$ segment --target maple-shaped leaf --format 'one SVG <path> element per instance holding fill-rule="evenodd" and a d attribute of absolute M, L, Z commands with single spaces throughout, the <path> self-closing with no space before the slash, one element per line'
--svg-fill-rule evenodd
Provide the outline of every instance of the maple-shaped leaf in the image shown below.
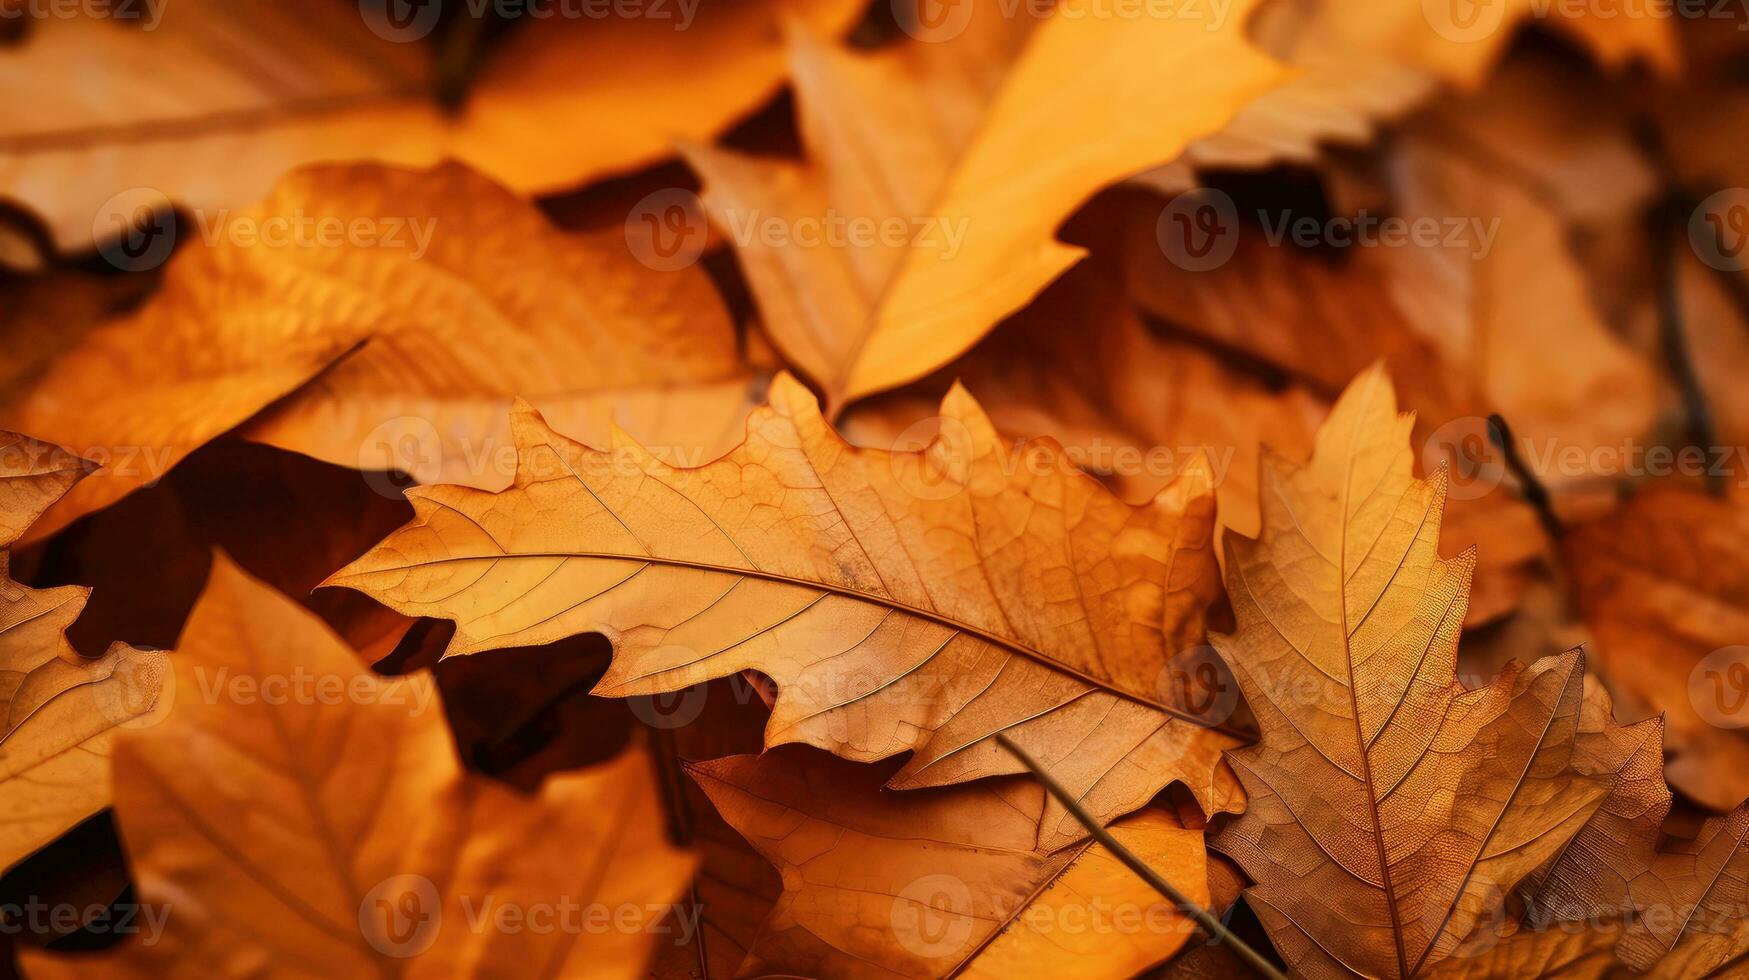
<path fill-rule="evenodd" d="M 10 546 L 32 521 L 88 472 L 92 465 L 55 446 L 0 431 L 0 871 L 110 803 L 109 757 L 115 730 L 150 719 L 156 707 L 166 665 L 166 655 L 115 644 L 99 659 L 83 659 L 68 643 L 64 633 L 84 609 L 90 590 L 74 585 L 36 591 L 9 579 Z"/>
<path fill-rule="evenodd" d="M 0 53 L 0 85 L 35 91 L 0 123 L 0 194 L 40 212 L 60 249 L 76 253 L 121 231 L 131 214 L 105 206 L 123 188 L 151 189 L 162 206 L 172 202 L 204 218 L 261 197 L 285 172 L 313 162 L 372 160 L 417 167 L 457 159 L 526 194 L 565 190 L 672 155 L 674 138 L 708 139 L 777 91 L 786 72 L 780 25 L 793 18 L 824 34 L 838 35 L 862 12 L 859 0 L 739 0 L 733 3 L 649 3 L 631 17 L 581 4 L 550 5 L 506 34 L 480 66 L 460 111 L 449 112 L 434 98 L 435 59 L 436 39 L 442 3 L 401 4 L 399 0 L 306 4 L 291 9 L 273 0 L 182 0 L 116 9 L 115 16 L 34 17 L 26 34 Z M 460 30 L 480 28 L 465 22 L 507 8 L 473 4 L 456 22 Z"/>
<path fill-rule="evenodd" d="M 760 670 L 779 684 L 766 744 L 800 740 L 862 762 L 913 751 L 893 787 L 937 786 L 1021 770 L 990 736 L 1006 731 L 1105 819 L 1135 809 L 1171 780 L 1184 780 L 1208 814 L 1235 803 L 1217 753 L 1235 739 L 1200 725 L 1172 671 L 1204 641 L 1204 611 L 1219 587 L 1211 540 L 1214 504 L 1205 466 L 1193 466 L 1146 505 L 1129 506 L 1075 467 L 1053 440 L 1008 445 L 963 388 L 941 404 L 942 437 L 918 453 L 857 449 L 841 440 L 802 384 L 782 374 L 749 424 L 746 441 L 720 460 L 692 469 L 667 466 L 627 438 L 602 452 L 561 436 L 527 407 L 512 419 L 518 452 L 516 485 L 500 494 L 444 485 L 409 492 L 417 518 L 328 581 L 365 592 L 405 614 L 454 620 L 449 655 L 544 643 L 582 632 L 604 632 L 617 652 L 595 693 L 617 697 L 675 691 L 746 669 Z M 1081 836 L 1080 826 L 1061 811 L 1045 832 L 1063 841 Z"/>
<path fill-rule="evenodd" d="M 629 256 L 621 233 L 574 237 L 555 230 L 532 205 L 464 166 L 447 164 L 423 173 L 370 165 L 313 167 L 286 178 L 267 200 L 237 213 L 172 259 L 161 291 L 139 310 L 89 331 L 26 385 L 0 393 L 0 422 L 74 448 L 105 447 L 109 465 L 50 512 L 34 533 L 45 534 L 154 480 L 203 443 L 247 422 L 253 438 L 341 465 L 496 488 L 509 483 L 507 410 L 514 395 L 525 395 L 580 431 L 605 431 L 609 416 L 650 441 L 684 454 L 722 450 L 748 398 L 749 376 L 731 322 L 709 278 L 697 267 L 661 273 Z M 288 227 L 369 228 L 336 243 L 313 237 L 272 244 L 261 236 L 275 221 L 302 222 Z"/>
<path fill-rule="evenodd" d="M 800 747 L 691 764 L 687 767 L 727 822 L 782 872 L 785 887 L 738 974 L 835 977 L 952 976 L 963 977 L 1130 976 L 1166 959 L 1195 934 L 1194 925 L 1105 848 L 1089 839 L 1053 850 L 1036 846 L 1048 817 L 1043 787 L 1028 778 L 898 794 L 882 791 L 879 768 L 853 765 Z M 1155 807 L 1130 815 L 1111 826 L 1113 835 L 1199 905 L 1209 902 L 1203 832 L 1184 828 L 1169 810 Z"/>
<path fill-rule="evenodd" d="M 666 842 L 659 794 L 647 755 L 634 749 L 595 769 L 550 777 L 533 798 L 461 770 L 431 675 L 377 678 L 314 616 L 238 570 L 222 554 L 178 647 L 173 706 L 160 722 L 119 741 L 115 763 L 115 809 L 144 915 L 162 910 L 161 935 L 136 936 L 96 959 L 31 952 L 24 959 L 32 977 L 108 975 L 437 976 L 500 970 L 525 975 L 638 977 L 650 954 L 656 922 L 684 890 L 693 862 Z"/>
<path fill-rule="evenodd" d="M 1416 480 L 1408 439 L 1413 418 L 1397 415 L 1394 391 L 1381 367 L 1358 378 L 1338 401 L 1303 467 L 1266 456 L 1262 475 L 1263 531 L 1256 541 L 1226 538 L 1228 591 L 1238 624 L 1234 633 L 1212 637 L 1258 718 L 1261 742 L 1228 755 L 1248 793 L 1249 807 L 1210 843 L 1239 862 L 1256 884 L 1247 894 L 1287 964 L 1307 976 L 1414 977 L 1441 960 L 1504 901 L 1506 892 L 1556 855 L 1592 814 L 1609 787 L 1572 767 L 1582 696 L 1583 656 L 1577 652 L 1507 667 L 1489 686 L 1467 691 L 1454 677 L 1457 641 L 1475 555 L 1441 561 L 1436 552 L 1446 475 Z"/>
<path fill-rule="evenodd" d="M 1749 794 L 1749 654 L 1740 645 L 1749 634 L 1749 564 L 1743 560 L 1749 545 L 1749 511 L 1737 502 L 1678 487 L 1655 485 L 1644 489 L 1611 514 L 1576 526 L 1562 541 L 1562 553 L 1581 613 L 1595 635 L 1594 653 L 1600 673 L 1637 709 L 1666 713 L 1672 757 L 1665 771 L 1671 784 L 1718 811 L 1733 807 Z"/>
<path fill-rule="evenodd" d="M 830 416 L 855 399 L 926 374 L 958 355 L 1080 258 L 1083 251 L 1056 241 L 1055 227 L 1103 186 L 1177 156 L 1191 140 L 1221 128 L 1245 103 L 1285 78 L 1282 67 L 1251 46 L 1242 32 L 1250 2 L 1237 3 L 1229 18 L 1103 16 L 1090 0 L 1067 0 L 1047 17 L 1010 16 L 994 5 L 960 4 L 946 33 L 862 55 L 823 43 L 804 31 L 791 32 L 791 60 L 807 163 L 767 160 L 694 145 L 685 154 L 706 184 L 706 208 L 735 245 L 771 335 L 790 360 L 823 388 Z M 815 227 L 830 238 L 811 244 Z"/>

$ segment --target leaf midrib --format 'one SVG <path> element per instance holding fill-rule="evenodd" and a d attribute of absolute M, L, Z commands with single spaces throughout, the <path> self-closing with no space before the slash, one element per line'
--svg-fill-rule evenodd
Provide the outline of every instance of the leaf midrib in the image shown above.
<path fill-rule="evenodd" d="M 502 561 L 508 559 L 576 559 L 642 562 L 759 579 L 846 596 L 924 619 L 969 635 L 1039 663 L 1052 670 L 1069 675 L 1105 692 L 1200 727 L 1240 737 L 1241 733 L 1222 725 L 1212 726 L 1182 710 L 1124 690 L 1071 666 L 1063 664 L 1041 651 L 938 612 L 915 606 L 891 597 L 851 587 L 815 581 L 769 571 L 659 556 L 641 556 L 599 551 L 542 551 L 475 555 L 450 555 L 440 558 L 372 568 L 355 576 L 403 572 L 416 568 L 466 561 Z M 327 586 L 346 586 L 346 579 L 335 579 L 323 584 Z"/>

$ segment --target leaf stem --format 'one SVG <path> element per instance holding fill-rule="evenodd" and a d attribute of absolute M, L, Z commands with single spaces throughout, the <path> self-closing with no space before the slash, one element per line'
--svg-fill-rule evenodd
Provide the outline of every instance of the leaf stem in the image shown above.
<path fill-rule="evenodd" d="M 1107 848 L 1116 858 L 1187 915 L 1214 941 L 1225 943 L 1250 966 L 1270 980 L 1286 980 L 1283 972 L 1255 949 L 1228 930 L 1224 924 L 1207 910 L 1191 900 L 1123 845 L 1029 754 L 1001 733 L 996 733 L 996 741 L 1027 768 L 1039 781 L 1083 826 L 1096 841 Z"/>
<path fill-rule="evenodd" d="M 1553 509 L 1552 498 L 1546 487 L 1520 456 L 1517 445 L 1505 420 L 1499 413 L 1491 413 L 1487 419 L 1490 438 L 1503 455 L 1507 466 L 1519 481 L 1522 495 L 1533 507 L 1545 531 L 1553 541 L 1558 541 L 1565 532 L 1565 527 Z"/>

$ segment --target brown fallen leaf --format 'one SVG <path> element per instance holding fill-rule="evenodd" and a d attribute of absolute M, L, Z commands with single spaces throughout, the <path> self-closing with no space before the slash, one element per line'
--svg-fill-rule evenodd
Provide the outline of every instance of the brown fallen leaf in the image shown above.
<path fill-rule="evenodd" d="M 1530 23 L 1546 24 L 1582 42 L 1594 57 L 1607 67 L 1618 68 L 1637 58 L 1663 74 L 1673 74 L 1679 66 L 1679 52 L 1671 17 L 1620 15 L 1620 10 L 1584 5 L 1539 4 L 1536 0 L 1507 0 L 1497 3 L 1474 3 L 1469 0 L 1437 0 L 1384 6 L 1327 0 L 1310 3 L 1275 0 L 1279 6 L 1293 12 L 1292 26 L 1302 45 L 1365 62 L 1380 60 L 1428 71 L 1463 89 L 1480 84 L 1520 28 Z"/>
<path fill-rule="evenodd" d="M 87 472 L 89 464 L 58 447 L 0 431 L 0 872 L 110 803 L 109 759 L 116 729 L 151 721 L 167 666 L 167 655 L 115 644 L 100 659 L 82 659 L 67 642 L 65 632 L 83 609 L 90 591 L 75 585 L 36 591 L 9 579 L 10 546 L 34 520 Z"/>
<path fill-rule="evenodd" d="M 724 818 L 784 874 L 785 889 L 741 967 L 740 975 L 863 977 L 920 976 L 1006 977 L 1131 975 L 1169 957 L 1195 934 L 1195 926 L 1103 847 L 1089 840 L 1053 851 L 1036 846 L 1049 832 L 1044 790 L 1031 780 L 1008 780 L 904 794 L 883 791 L 881 768 L 857 767 L 798 746 L 757 756 L 735 756 L 687 766 Z M 1201 831 L 1185 830 L 1168 810 L 1154 806 L 1119 821 L 1110 828 L 1116 837 L 1198 904 L 1208 903 L 1208 887 Z"/>
<path fill-rule="evenodd" d="M 1180 656 L 1195 656 L 1219 578 L 1212 552 L 1213 504 L 1206 467 L 1192 467 L 1146 505 L 1132 507 L 1078 470 L 1052 439 L 1011 448 L 964 390 L 952 391 L 940 408 L 946 434 L 921 453 L 851 448 L 826 423 L 814 397 L 790 376 L 780 375 L 740 446 L 722 459 L 692 470 L 665 465 L 628 439 L 603 452 L 567 439 L 526 406 L 512 418 L 519 451 L 516 486 L 497 494 L 447 485 L 410 491 L 417 518 L 327 581 L 367 593 L 402 613 L 456 621 L 447 656 L 542 643 L 585 631 L 604 632 L 616 645 L 615 660 L 594 693 L 616 697 L 671 692 L 750 668 L 769 674 L 781 690 L 765 735 L 768 746 L 799 740 L 865 763 L 912 751 L 893 788 L 936 787 L 1020 769 L 989 736 L 1003 731 L 1042 761 L 1103 820 L 1134 810 L 1173 780 L 1182 780 L 1210 815 L 1238 804 L 1218 753 L 1236 740 L 1202 724 L 1225 722 L 1218 696 L 1198 715 L 1171 681 Z M 1057 809 L 1044 830 L 1058 846 L 1082 835 L 1078 822 Z"/>
<path fill-rule="evenodd" d="M 408 42 L 433 29 L 441 4 L 415 6 L 405 27 L 386 18 L 387 5 L 317 1 L 290 9 L 271 0 L 182 0 L 157 7 L 149 31 L 123 17 L 46 17 L 35 21 L 21 42 L 0 50 L 0 84 L 35 96 L 18 102 L 0 129 L 0 193 L 40 212 L 61 249 L 79 252 L 119 230 L 104 203 L 119 193 L 142 189 L 208 217 L 264 196 L 280 177 L 303 164 L 367 160 L 422 167 L 457 159 L 524 193 L 552 192 L 670 156 L 675 138 L 708 139 L 778 90 L 785 68 L 779 26 L 791 17 L 824 35 L 838 35 L 862 12 L 858 0 L 749 0 L 648 6 L 645 15 L 531 17 L 502 40 L 474 78 L 463 106 L 452 116 L 439 106 L 429 49 Z"/>
<path fill-rule="evenodd" d="M 683 889 L 693 862 L 664 841 L 659 798 L 646 755 L 633 749 L 593 770 L 552 777 L 532 799 L 460 770 L 430 675 L 388 680 L 370 676 L 353 653 L 311 615 L 239 571 L 221 556 L 177 653 L 175 703 L 161 723 L 133 734 L 118 745 L 115 806 L 144 911 L 160 910 L 162 935 L 132 940 L 97 958 L 26 953 L 23 962 L 32 977 L 118 976 L 213 975 L 443 976 L 493 970 L 566 976 L 640 977 L 660 918 Z"/>
<path fill-rule="evenodd" d="M 1614 513 L 1574 528 L 1562 542 L 1562 553 L 1580 611 L 1596 638 L 1594 653 L 1600 674 L 1635 711 L 1664 711 L 1672 756 L 1664 772 L 1672 785 L 1714 810 L 1728 810 L 1749 794 L 1749 652 L 1739 645 L 1749 633 L 1749 567 L 1742 558 L 1749 546 L 1749 515 L 1738 504 L 1682 488 L 1653 485 L 1636 494 Z"/>
<path fill-rule="evenodd" d="M 1305 387 L 1289 384 L 1278 391 L 1195 343 L 1149 330 L 1120 291 L 1097 276 L 1094 264 L 1084 262 L 978 346 L 930 378 L 901 390 L 859 402 L 844 418 L 840 428 L 857 444 L 918 450 L 936 435 L 939 399 L 957 380 L 972 390 L 1004 436 L 1019 439 L 1030 433 L 1052 433 L 1082 468 L 1108 482 L 1127 501 L 1149 500 L 1201 454 L 1209 463 L 1218 496 L 1219 526 L 1250 535 L 1257 531 L 1257 453 L 1261 443 L 1280 453 L 1304 456 L 1324 407 Z"/>
<path fill-rule="evenodd" d="M 1190 144 L 1179 159 L 1135 178 L 1135 182 L 1173 196 L 1197 187 L 1201 170 L 1264 170 L 1281 164 L 1318 165 L 1331 145 L 1357 147 L 1372 143 L 1380 127 L 1396 121 L 1439 91 L 1438 78 L 1430 71 L 1393 60 L 1378 53 L 1331 47 L 1327 35 L 1306 30 L 1307 5 L 1282 2 L 1260 3 L 1246 25 L 1253 43 L 1295 70 L 1287 80 L 1246 104 L 1223 129 Z"/>
<path fill-rule="evenodd" d="M 1670 977 L 1730 976 L 1724 967 L 1749 955 L 1749 920 L 1745 916 L 1749 877 L 1749 805 L 1727 816 L 1708 819 L 1693 838 L 1659 849 L 1672 797 L 1662 778 L 1661 718 L 1621 728 L 1612 723 L 1610 699 L 1589 676 L 1575 762 L 1583 772 L 1612 775 L 1614 787 L 1587 823 L 1554 860 L 1525 880 L 1526 924 L 1530 931 L 1573 935 L 1568 941 L 1507 939 L 1505 944 L 1565 951 L 1597 963 L 1609 950 L 1632 970 Z"/>
<path fill-rule="evenodd" d="M 1263 731 L 1260 745 L 1228 753 L 1249 797 L 1249 808 L 1210 841 L 1257 882 L 1246 894 L 1290 968 L 1307 976 L 1415 977 L 1444 958 L 1504 903 L 1506 891 L 1557 854 L 1594 812 L 1609 786 L 1571 766 L 1581 711 L 1582 654 L 1543 658 L 1527 668 L 1513 662 L 1489 686 L 1469 691 L 1455 680 L 1456 650 L 1474 555 L 1441 561 L 1436 554 L 1446 475 L 1415 480 L 1408 440 L 1413 418 L 1397 415 L 1395 395 L 1381 367 L 1360 376 L 1337 403 L 1304 467 L 1265 457 L 1263 534 L 1254 542 L 1227 537 L 1227 581 L 1238 629 L 1211 639 L 1232 670 Z"/>
<path fill-rule="evenodd" d="M 1663 776 L 1663 717 L 1655 717 L 1627 726 L 1616 725 L 1612 700 L 1600 682 L 1588 674 L 1572 763 L 1579 772 L 1604 779 L 1611 789 L 1582 829 L 1572 837 L 1550 863 L 1526 876 L 1517 889 L 1525 898 L 1525 921 L 1544 931 L 1552 924 L 1576 923 L 1585 926 L 1624 919 L 1635 912 L 1635 878 L 1651 857 L 1660 828 L 1671 807 L 1671 795 Z"/>
<path fill-rule="evenodd" d="M 808 163 L 794 164 L 693 145 L 685 155 L 706 183 L 705 203 L 717 225 L 733 240 L 773 341 L 824 392 L 829 418 L 860 397 L 921 377 L 953 359 L 1082 257 L 1083 252 L 1055 240 L 1056 226 L 1101 187 L 1178 155 L 1190 141 L 1219 129 L 1247 102 L 1284 79 L 1283 68 L 1252 47 L 1243 36 L 1245 1 L 1223 22 L 1194 17 L 1115 17 L 1091 11 L 1092 0 L 1068 0 L 1050 17 L 1008 16 L 996 6 L 966 4 L 950 38 L 915 41 L 867 56 L 835 48 L 802 31 L 791 33 L 791 60 Z M 814 222 L 835 239 L 809 245 Z M 773 222 L 781 226 L 783 242 L 769 232 Z"/>
<path fill-rule="evenodd" d="M 609 416 L 687 459 L 721 448 L 748 398 L 749 381 L 729 319 L 708 279 L 697 268 L 662 273 L 635 263 L 622 240 L 568 236 L 553 229 L 528 203 L 466 168 L 451 164 L 424 173 L 365 166 L 314 168 L 288 177 L 269 200 L 232 216 L 211 247 L 190 247 L 167 267 L 163 290 L 139 311 L 90 331 L 29 386 L 0 395 L 0 421 L 76 448 L 108 452 L 112 465 L 67 498 L 35 531 L 43 535 L 160 477 L 199 445 L 247 421 L 252 438 L 349 467 L 409 470 L 416 477 L 500 488 L 513 472 L 502 420 L 513 396 L 526 395 L 578 429 L 600 430 Z M 338 246 L 303 239 L 278 247 L 251 236 L 268 221 L 371 223 L 380 237 L 371 248 L 350 239 Z"/>
<path fill-rule="evenodd" d="M 1564 980 L 1600 980 L 1621 975 L 1621 965 L 1612 952 L 1624 928 L 1619 921 L 1586 922 L 1573 929 L 1557 926 L 1539 930 L 1524 929 L 1503 937 L 1490 937 L 1480 942 L 1473 941 L 1431 967 L 1424 976 L 1441 980 L 1462 980 L 1466 978 L 1527 977 L 1558 977 Z"/>
<path fill-rule="evenodd" d="M 1744 914 L 1749 898 L 1749 802 L 1725 816 L 1709 819 L 1694 839 L 1657 855 L 1640 887 L 1639 914 L 1623 936 L 1616 950 L 1621 959 L 1637 970 L 1650 970 L 1656 977 L 1740 977 L 1749 958 L 1749 915 Z"/>

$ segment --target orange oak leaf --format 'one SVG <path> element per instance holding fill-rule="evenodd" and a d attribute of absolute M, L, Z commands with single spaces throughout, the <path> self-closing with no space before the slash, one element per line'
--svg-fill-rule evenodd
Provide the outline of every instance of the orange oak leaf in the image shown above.
<path fill-rule="evenodd" d="M 251 438 L 346 466 L 497 488 L 508 483 L 513 464 L 504 420 L 513 395 L 524 394 L 579 431 L 604 431 L 609 417 L 685 458 L 723 449 L 749 399 L 749 380 L 727 312 L 705 274 L 696 267 L 661 273 L 635 262 L 620 235 L 574 236 L 556 231 L 531 205 L 462 165 L 448 164 L 423 173 L 366 165 L 313 168 L 288 177 L 268 200 L 229 217 L 210 242 L 191 243 L 166 269 L 164 289 L 140 310 L 89 331 L 28 385 L 0 394 L 0 422 L 76 448 L 107 451 L 111 465 L 52 511 L 34 533 L 44 534 L 159 478 L 196 447 L 242 424 Z M 369 238 L 271 240 L 265 233 L 277 220 L 308 228 L 370 226 Z"/>
<path fill-rule="evenodd" d="M 1206 467 L 1192 467 L 1148 503 L 1132 507 L 1078 470 L 1053 440 L 1007 445 L 969 395 L 957 388 L 942 403 L 943 437 L 919 453 L 851 448 L 824 420 L 813 394 L 781 374 L 741 445 L 718 461 L 691 469 L 668 466 L 627 438 L 603 452 L 560 436 L 532 409 L 519 410 L 511 423 L 519 449 L 516 485 L 499 494 L 443 485 L 409 492 L 417 518 L 327 582 L 364 591 L 404 614 L 455 620 L 449 655 L 544 643 L 582 632 L 604 632 L 616 645 L 615 660 L 594 691 L 614 698 L 677 691 L 746 669 L 762 670 L 779 685 L 766 745 L 800 740 L 865 763 L 912 751 L 894 788 L 940 786 L 1021 769 L 990 737 L 1003 731 L 1038 757 L 1096 813 L 1107 819 L 1138 808 L 1170 781 L 1184 780 L 1208 814 L 1237 804 L 1218 751 L 1237 743 L 1187 706 L 1171 679 L 1204 640 L 1204 612 L 1219 584 L 1211 543 L 1213 508 Z M 1057 844 L 1082 836 L 1074 818 L 1057 809 L 1043 830 Z"/>
<path fill-rule="evenodd" d="M 305 164 L 370 160 L 422 167 L 455 158 L 524 193 L 553 192 L 669 157 L 675 138 L 708 139 L 777 91 L 785 71 L 780 25 L 791 17 L 828 36 L 843 32 L 862 10 L 858 0 L 749 0 L 641 5 L 648 15 L 530 17 L 489 54 L 456 113 L 438 105 L 430 45 L 408 43 L 431 35 L 443 4 L 316 2 L 289 8 L 272 0 L 180 0 L 131 8 L 139 17 L 43 17 L 0 55 L 0 84 L 35 96 L 17 102 L 0 127 L 0 194 L 40 211 L 59 247 L 76 252 L 121 230 L 131 205 L 175 202 L 205 220 L 264 195 L 282 175 Z M 403 8 L 412 13 L 404 25 L 390 16 Z"/>
<path fill-rule="evenodd" d="M 1736 503 L 1678 487 L 1655 485 L 1643 490 L 1611 514 L 1576 527 L 1562 541 L 1562 553 L 1581 614 L 1595 636 L 1594 653 L 1599 672 L 1635 710 L 1665 712 L 1672 758 L 1664 771 L 1671 784 L 1715 810 L 1727 810 L 1749 795 L 1749 701 L 1749 651 L 1741 645 L 1749 633 L 1749 567 L 1743 557 L 1749 545 L 1749 512 Z"/>
<path fill-rule="evenodd" d="M 1012 779 L 902 794 L 883 792 L 878 768 L 856 766 L 794 746 L 758 756 L 734 756 L 687 766 L 725 820 L 781 871 L 786 887 L 741 966 L 740 975 L 859 977 L 932 976 L 986 977 L 1113 976 L 1133 975 L 1168 958 L 1194 935 L 1195 927 L 1107 850 L 1089 839 L 1053 851 L 1036 847 L 1046 817 L 1045 794 L 1036 782 Z M 1185 829 L 1168 809 L 1151 807 L 1116 822 L 1112 834 L 1198 904 L 1208 904 L 1209 888 L 1201 831 Z"/>
<path fill-rule="evenodd" d="M 1382 367 L 1358 377 L 1338 401 L 1305 466 L 1266 456 L 1262 475 L 1263 531 L 1256 541 L 1226 538 L 1228 591 L 1238 625 L 1234 633 L 1212 636 L 1258 719 L 1263 738 L 1257 746 L 1228 753 L 1248 793 L 1248 810 L 1223 828 L 1210 845 L 1236 859 L 1256 884 L 1246 893 L 1287 964 L 1306 976 L 1415 977 L 1443 959 L 1505 901 L 1506 892 L 1557 854 L 1596 810 L 1609 785 L 1573 766 L 1582 699 L 1583 657 L 1578 652 L 1507 667 L 1489 686 L 1469 691 L 1455 680 L 1456 652 L 1474 554 L 1442 561 L 1436 553 L 1445 482 L 1443 469 L 1427 482 L 1414 478 L 1408 439 L 1413 419 L 1397 415 L 1395 395 Z"/>
<path fill-rule="evenodd" d="M 1084 252 L 1055 240 L 1056 226 L 1101 187 L 1177 156 L 1190 141 L 1219 129 L 1247 102 L 1285 78 L 1282 67 L 1251 46 L 1242 34 L 1248 0 L 1224 20 L 1179 16 L 1129 18 L 1102 15 L 1091 0 L 1066 0 L 1050 17 L 1010 16 L 995 4 L 958 4 L 940 31 L 868 56 L 836 48 L 803 31 L 791 33 L 791 59 L 801 127 L 810 157 L 803 165 L 692 145 L 685 154 L 706 184 L 705 203 L 715 222 L 734 242 L 772 338 L 798 368 L 823 387 L 830 417 L 856 399 L 927 374 L 961 353 L 1079 259 Z"/>
<path fill-rule="evenodd" d="M 173 705 L 160 721 L 119 741 L 115 766 L 117 818 L 137 884 L 141 914 L 159 912 L 158 932 L 130 940 L 96 959 L 33 953 L 24 958 L 32 977 L 195 975 L 445 976 L 491 970 L 566 976 L 640 977 L 665 913 L 684 890 L 693 861 L 665 842 L 659 795 L 647 756 L 636 748 L 594 769 L 550 777 L 533 798 L 461 770 L 430 675 L 378 679 L 314 616 L 238 570 L 221 555 L 178 647 Z"/>
<path fill-rule="evenodd" d="M 10 546 L 31 522 L 89 471 L 89 463 L 57 447 L 0 431 L 0 872 L 110 803 L 109 756 L 117 729 L 148 722 L 155 711 L 166 665 L 166 655 L 115 644 L 99 659 L 86 660 L 70 647 L 64 634 L 86 605 L 90 590 L 73 585 L 37 591 L 9 579 Z"/>

